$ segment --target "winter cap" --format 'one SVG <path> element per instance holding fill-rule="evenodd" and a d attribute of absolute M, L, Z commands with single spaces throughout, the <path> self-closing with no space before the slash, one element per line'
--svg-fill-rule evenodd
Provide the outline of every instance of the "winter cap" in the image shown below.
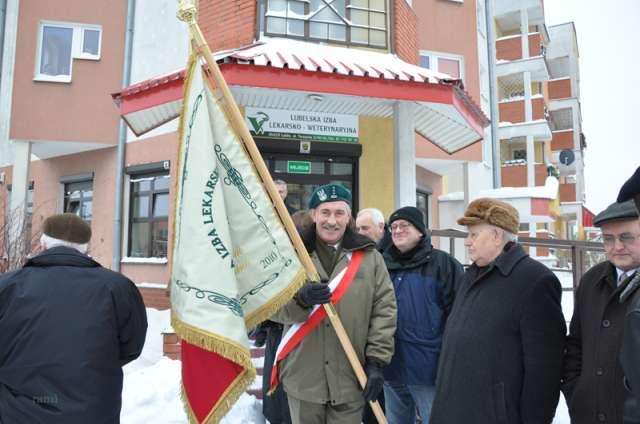
<path fill-rule="evenodd" d="M 68 242 L 80 244 L 84 244 L 88 243 L 91 237 L 91 229 L 89 225 L 78 216 L 72 213 L 63 213 L 46 218 L 42 226 L 42 232 L 47 236 L 56 239 Z"/>
<path fill-rule="evenodd" d="M 318 187 L 314 192 L 309 200 L 309 209 L 314 209 L 320 204 L 326 202 L 343 201 L 347 203 L 351 206 L 352 198 L 351 192 L 346 188 L 338 184 L 329 184 Z"/>
<path fill-rule="evenodd" d="M 519 214 L 517 210 L 508 203 L 491 198 L 479 198 L 470 203 L 463 217 L 459 218 L 457 221 L 459 225 L 468 226 L 486 223 L 501 228 L 513 234 L 517 234 L 519 230 Z"/>
<path fill-rule="evenodd" d="M 632 199 L 627 201 L 620 203 L 616 202 L 608 206 L 605 210 L 601 212 L 594 218 L 593 223 L 596 227 L 600 227 L 604 224 L 611 221 L 634 219 L 638 218 L 638 212 Z"/>
<path fill-rule="evenodd" d="M 427 230 L 424 221 L 424 217 L 422 212 L 418 208 L 410 206 L 405 206 L 393 212 L 389 218 L 389 226 L 395 221 L 401 219 L 405 220 L 409 222 L 417 229 L 423 234 L 427 235 Z"/>
<path fill-rule="evenodd" d="M 638 210 L 640 210 L 640 167 L 638 167 L 634 174 L 623 184 L 618 195 L 617 202 L 620 203 L 624 202 L 630 199 L 635 199 L 635 204 Z"/>

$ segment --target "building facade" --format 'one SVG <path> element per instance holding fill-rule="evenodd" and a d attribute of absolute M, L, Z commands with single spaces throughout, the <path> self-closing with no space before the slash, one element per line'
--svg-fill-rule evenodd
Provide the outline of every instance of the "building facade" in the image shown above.
<path fill-rule="evenodd" d="M 175 18 L 177 3 L 168 0 L 118 2 L 116 7 L 98 2 L 78 2 L 68 9 L 56 8 L 42 0 L 11 2 L 17 9 L 5 16 L 3 58 L 2 99 L 10 105 L 11 114 L 3 117 L 8 132 L 0 141 L 2 150 L 0 186 L 6 217 L 29 206 L 30 235 L 36 242 L 41 221 L 50 213 L 73 211 L 92 223 L 91 253 L 101 264 L 121 271 L 139 285 L 149 306 L 166 306 L 165 294 L 169 278 L 177 148 L 177 116 L 181 103 L 183 71 L 190 50 L 185 25 Z M 437 225 L 436 205 L 421 196 L 420 188 L 432 184 L 433 176 L 416 162 L 417 143 L 430 143 L 447 155 L 479 147 L 489 120 L 454 76 L 420 66 L 415 5 L 405 0 L 349 0 L 339 7 L 328 2 L 239 0 L 233 2 L 199 1 L 199 22 L 253 134 L 272 176 L 288 181 L 291 205 L 303 209 L 314 186 L 338 181 L 354 191 L 354 208 L 376 206 L 388 214 L 400 205 L 417 204 Z M 329 124 L 320 129 L 299 124 L 315 120 Z M 120 114 L 129 125 L 125 132 L 119 121 Z M 9 78 L 5 72 L 11 62 L 15 70 Z M 16 38 L 12 56 L 9 34 Z"/>

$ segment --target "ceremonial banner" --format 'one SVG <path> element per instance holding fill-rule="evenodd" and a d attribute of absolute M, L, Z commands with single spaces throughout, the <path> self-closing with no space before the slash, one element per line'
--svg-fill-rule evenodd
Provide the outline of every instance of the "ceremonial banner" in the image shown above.
<path fill-rule="evenodd" d="M 171 284 L 172 326 L 182 341 L 182 388 L 185 405 L 192 423 L 217 423 L 256 376 L 252 365 L 247 336 L 248 329 L 267 318 L 288 301 L 304 281 L 305 272 L 249 158 L 224 112 L 226 106 L 203 71 L 198 59 L 192 57 L 185 79 L 185 92 L 179 130 L 180 144 L 174 231 Z"/>

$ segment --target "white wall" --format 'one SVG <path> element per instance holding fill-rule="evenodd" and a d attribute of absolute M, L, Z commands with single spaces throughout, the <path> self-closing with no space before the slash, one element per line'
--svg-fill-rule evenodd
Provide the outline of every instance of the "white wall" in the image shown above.
<path fill-rule="evenodd" d="M 174 0 L 137 0 L 136 5 L 132 56 L 131 83 L 134 84 L 155 77 L 182 69 L 186 66 L 189 46 L 187 25 L 176 17 L 178 2 Z M 142 138 L 152 137 L 177 130 L 178 121 L 177 119 L 145 134 Z M 128 134 L 128 141 L 134 141 L 138 138 L 129 129 Z"/>

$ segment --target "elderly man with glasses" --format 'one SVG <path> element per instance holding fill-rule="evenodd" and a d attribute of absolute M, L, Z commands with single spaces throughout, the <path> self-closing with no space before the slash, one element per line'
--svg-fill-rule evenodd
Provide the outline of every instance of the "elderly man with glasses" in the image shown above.
<path fill-rule="evenodd" d="M 492 198 L 480 198 L 470 203 L 465 214 L 457 223 L 468 227 L 468 235 L 465 242 L 473 263 L 462 278 L 446 325 L 430 424 L 536 424 L 551 423 L 559 399 L 563 352 L 566 327 L 560 304 L 561 288 L 559 281 L 547 267 L 531 258 L 516 241 L 519 224 L 518 210 L 506 203 Z"/>
<path fill-rule="evenodd" d="M 424 423 L 428 421 L 435 390 L 436 373 L 446 319 L 451 309 L 454 297 L 455 285 L 464 272 L 460 263 L 446 252 L 433 248 L 421 211 L 415 207 L 409 206 L 396 210 L 389 218 L 392 243 L 385 251 L 383 256 L 394 286 L 398 310 L 397 329 L 395 335 L 395 353 L 384 373 L 384 393 L 389 424 L 412 424 L 416 422 L 416 409 Z"/>
<path fill-rule="evenodd" d="M 576 295 L 576 300 L 568 337 L 564 365 L 563 391 L 566 397 L 572 423 L 624 423 L 622 414 L 625 392 L 623 380 L 623 372 L 617 357 L 621 348 L 625 313 L 627 308 L 626 302 L 620 302 L 620 296 L 630 282 L 631 278 L 640 266 L 640 221 L 632 200 L 622 203 L 614 203 L 594 218 L 594 225 L 600 227 L 607 260 L 591 268 L 581 279 Z"/>

